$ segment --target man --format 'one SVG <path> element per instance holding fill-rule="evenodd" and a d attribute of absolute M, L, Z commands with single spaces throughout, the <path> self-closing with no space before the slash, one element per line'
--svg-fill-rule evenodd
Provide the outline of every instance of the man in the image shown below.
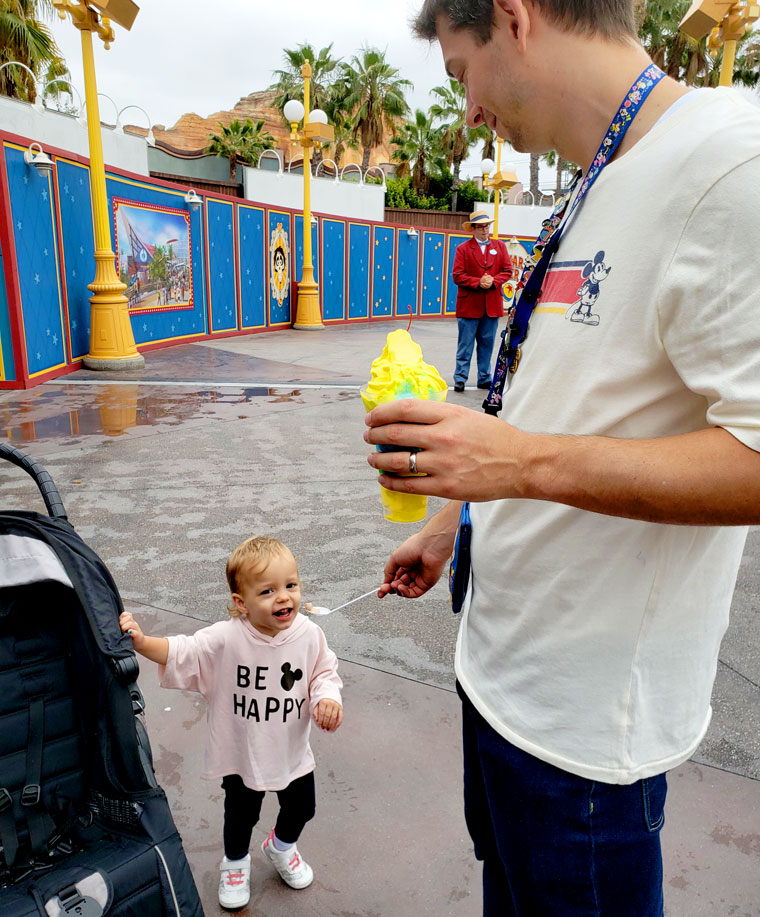
<path fill-rule="evenodd" d="M 571 216 L 541 289 L 500 419 L 452 405 L 409 399 L 380 406 L 367 416 L 366 442 L 419 447 L 414 464 L 423 477 L 380 476 L 385 488 L 446 497 L 452 501 L 390 556 L 380 593 L 419 597 L 439 579 L 452 549 L 462 501 L 472 501 L 472 570 L 457 647 L 456 672 L 463 700 L 466 818 L 483 870 L 484 914 L 656 917 L 664 912 L 659 830 L 664 818 L 665 773 L 695 752 L 709 725 L 711 688 L 748 524 L 760 522 L 760 332 L 754 241 L 760 236 L 760 112 L 731 89 L 691 90 L 663 77 L 642 102 L 636 86 L 651 62 L 635 38 L 632 0 L 426 0 L 415 24 L 419 36 L 440 41 L 447 72 L 466 87 L 468 124 L 486 124 L 520 151 L 541 153 L 552 148 L 587 172 L 607 160 L 600 143 L 627 103 L 641 104 L 617 151 Z M 372 452 L 367 461 L 376 469 L 409 474 L 411 457 L 403 451 Z"/>
<path fill-rule="evenodd" d="M 454 388 L 458 393 L 463 391 L 468 378 L 474 345 L 477 341 L 478 389 L 489 389 L 491 384 L 491 359 L 498 321 L 503 314 L 502 286 L 512 275 L 511 261 L 504 242 L 488 238 L 493 221 L 485 210 L 475 210 L 463 224 L 464 229 L 472 232 L 472 238 L 458 246 L 455 256 L 452 275 L 458 288 L 456 304 L 458 331 Z"/>

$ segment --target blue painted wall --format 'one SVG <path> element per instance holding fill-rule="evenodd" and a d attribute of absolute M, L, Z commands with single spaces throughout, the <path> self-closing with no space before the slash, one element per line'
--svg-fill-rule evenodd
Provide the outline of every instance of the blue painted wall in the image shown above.
<path fill-rule="evenodd" d="M 212 195 L 205 196 L 201 208 L 188 208 L 183 190 L 165 187 L 152 180 L 108 174 L 107 187 L 112 243 L 116 252 L 115 207 L 124 205 L 173 214 L 189 221 L 192 297 L 189 304 L 131 311 L 131 321 L 137 345 L 154 346 L 207 336 L 287 327 L 292 323 L 303 260 L 303 221 L 300 213 Z M 90 284 L 95 273 L 89 166 L 71 157 L 53 155 L 56 164 L 52 174 L 43 177 L 23 161 L 24 148 L 14 140 L 0 137 L 4 142 L 0 168 L 5 170 L 8 192 L 0 217 L 11 232 L 11 250 L 0 255 L 0 342 L 5 383 L 15 378 L 9 315 L 19 315 L 31 383 L 51 372 L 64 371 L 89 351 Z M 325 217 L 312 226 L 313 261 L 325 323 L 405 318 L 409 313 L 429 317 L 454 315 L 456 294 L 450 272 L 456 248 L 466 237 L 459 233 L 425 230 L 414 236 L 396 225 Z M 289 251 L 288 278 L 278 286 L 271 255 L 273 239 L 280 232 Z M 16 303 L 14 285 L 6 296 L 8 270 L 17 272 L 21 299 Z"/>
<path fill-rule="evenodd" d="M 205 208 L 192 211 L 184 201 L 184 193 L 152 184 L 148 178 L 145 182 L 108 174 L 107 185 L 112 241 L 114 246 L 113 198 L 152 208 L 189 213 L 193 295 L 192 308 L 163 309 L 155 312 L 134 311 L 130 314 L 136 344 L 155 344 L 209 333 L 207 313 L 206 274 L 204 229 L 206 217 Z M 219 293 L 217 323 L 224 324 L 224 307 L 230 307 L 230 298 L 224 299 L 227 291 L 235 289 L 233 248 L 220 258 L 225 265 L 227 256 L 231 258 L 227 282 Z M 225 225 L 223 236 L 226 242 L 233 237 Z M 231 218 L 232 206 L 219 211 Z M 64 223 L 64 239 L 70 225 Z M 92 278 L 88 275 L 84 281 L 85 286 Z M 224 326 L 235 328 L 235 321 Z"/>
<path fill-rule="evenodd" d="M 419 285 L 418 281 L 419 265 L 419 248 L 421 236 L 410 236 L 406 230 L 398 230 L 396 293 L 396 312 L 400 315 L 408 315 L 410 306 L 414 315 L 418 315 L 418 303 Z"/>
<path fill-rule="evenodd" d="M 372 318 L 391 318 L 394 314 L 394 259 L 396 243 L 396 230 L 392 225 L 374 225 L 374 239 L 372 255 L 371 282 L 372 286 L 371 290 Z"/>
<path fill-rule="evenodd" d="M 321 286 L 323 321 L 343 321 L 346 316 L 346 280 L 344 267 L 345 263 L 346 222 L 342 220 L 325 218 L 322 222 L 323 239 L 322 260 L 323 281 Z"/>
<path fill-rule="evenodd" d="M 0 355 L 2 359 L 2 371 L 0 371 L 0 380 L 15 380 L 16 376 L 14 363 L 8 299 L 6 293 L 5 272 L 3 260 L 2 248 L 0 245 Z"/>
<path fill-rule="evenodd" d="M 49 370 L 66 365 L 67 361 L 62 294 L 60 280 L 52 174 L 42 175 L 25 163 L 22 150 L 5 148 L 5 161 L 10 191 L 10 214 L 14 234 L 16 262 L 27 364 L 30 378 Z"/>
<path fill-rule="evenodd" d="M 284 296 L 280 299 L 276 296 L 273 281 L 273 268 L 270 257 L 267 258 L 268 294 L 269 309 L 268 326 L 281 326 L 292 323 L 291 312 L 293 288 L 292 281 Z M 271 249 L 273 239 L 278 232 L 282 232 L 286 237 L 288 250 L 291 254 L 291 262 L 289 266 L 289 277 L 293 278 L 291 215 L 288 211 L 268 210 L 268 235 L 267 252 Z"/>
<path fill-rule="evenodd" d="M 264 208 L 240 205 L 238 209 L 239 281 L 241 304 L 242 328 L 247 329 L 264 328 L 266 324 L 266 255 L 264 229 L 264 217 L 265 213 Z"/>
<path fill-rule="evenodd" d="M 207 212 L 209 297 L 211 320 L 211 332 L 233 331 L 238 329 L 235 238 L 233 229 L 234 217 L 234 204 L 230 201 L 208 199 L 206 206 Z"/>
<path fill-rule="evenodd" d="M 348 261 L 347 267 L 348 281 L 348 319 L 365 319 L 369 317 L 370 276 L 371 271 L 370 260 L 370 224 L 350 222 L 349 226 Z"/>

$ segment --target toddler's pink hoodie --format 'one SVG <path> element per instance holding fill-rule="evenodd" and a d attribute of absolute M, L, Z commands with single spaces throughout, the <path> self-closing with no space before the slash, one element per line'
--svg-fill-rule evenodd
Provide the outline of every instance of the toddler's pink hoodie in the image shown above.
<path fill-rule="evenodd" d="M 289 628 L 271 638 L 256 630 L 245 617 L 231 618 L 202 629 L 191 636 L 180 635 L 169 637 L 169 653 L 166 666 L 158 666 L 161 686 L 199 692 L 208 701 L 207 720 L 208 725 L 204 777 L 217 780 L 228 774 L 238 774 L 250 789 L 271 791 L 283 789 L 295 779 L 313 770 L 315 763 L 309 740 L 311 713 L 322 698 L 330 698 L 340 703 L 342 682 L 337 672 L 337 656 L 329 649 L 322 629 L 300 613 Z"/>

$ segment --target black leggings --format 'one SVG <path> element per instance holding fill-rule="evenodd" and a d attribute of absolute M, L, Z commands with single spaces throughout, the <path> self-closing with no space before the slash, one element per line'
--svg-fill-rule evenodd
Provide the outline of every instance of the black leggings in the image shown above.
<path fill-rule="evenodd" d="M 225 855 L 231 860 L 243 859 L 248 854 L 253 827 L 258 823 L 265 792 L 249 789 L 238 774 L 223 777 L 222 786 L 225 792 L 223 838 Z M 276 791 L 280 807 L 275 827 L 276 838 L 285 843 L 293 844 L 297 841 L 306 823 L 315 816 L 315 785 L 313 771 L 291 782 L 285 789 Z"/>

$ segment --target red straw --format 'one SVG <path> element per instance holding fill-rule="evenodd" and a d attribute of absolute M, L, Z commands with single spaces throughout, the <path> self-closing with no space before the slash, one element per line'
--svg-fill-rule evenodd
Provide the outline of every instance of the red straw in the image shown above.
<path fill-rule="evenodd" d="M 408 305 L 408 309 L 410 314 L 410 317 L 407 329 L 407 332 L 409 332 L 414 314 L 411 305 Z"/>

